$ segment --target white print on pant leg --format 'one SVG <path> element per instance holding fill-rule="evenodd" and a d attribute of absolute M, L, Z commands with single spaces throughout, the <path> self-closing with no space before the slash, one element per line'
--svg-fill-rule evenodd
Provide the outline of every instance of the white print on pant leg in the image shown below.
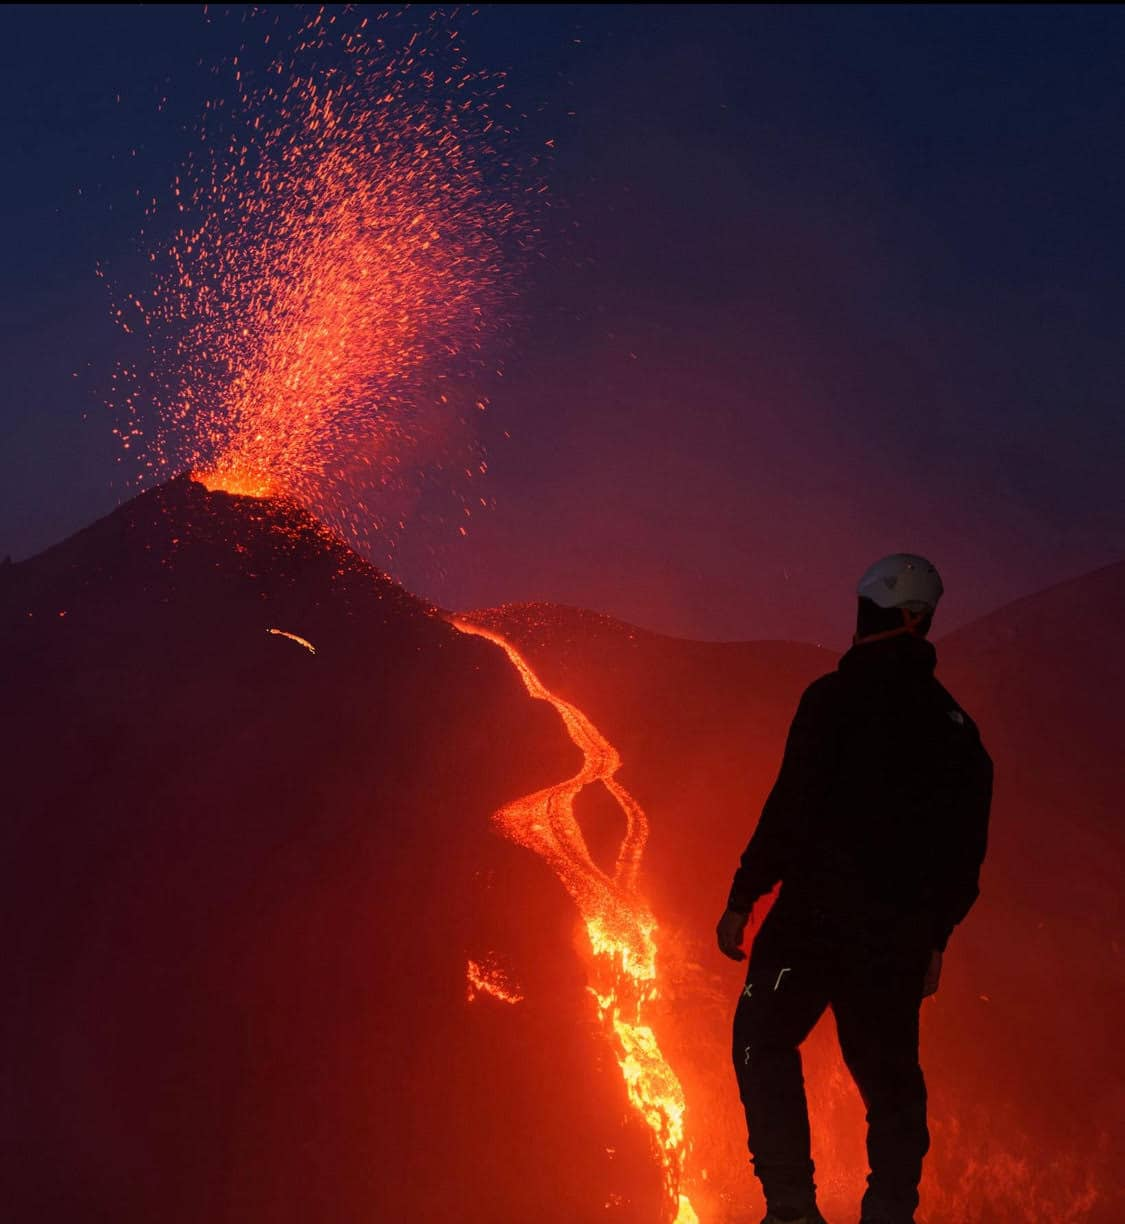
<path fill-rule="evenodd" d="M 784 973 L 790 971 L 791 966 L 781 969 L 781 970 L 775 983 L 774 991 L 776 992 L 781 981 L 782 977 Z"/>
<path fill-rule="evenodd" d="M 746 998 L 751 998 L 752 987 L 752 983 L 747 983 L 743 993 Z"/>
<path fill-rule="evenodd" d="M 744 1061 L 744 1065 L 748 1065 L 750 1056 L 750 1050 L 751 1048 L 748 1044 L 745 1048 Z"/>

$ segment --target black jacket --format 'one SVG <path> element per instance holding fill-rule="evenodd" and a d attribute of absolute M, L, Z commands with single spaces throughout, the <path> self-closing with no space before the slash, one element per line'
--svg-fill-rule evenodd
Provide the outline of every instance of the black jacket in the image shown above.
<path fill-rule="evenodd" d="M 837 670 L 814 681 L 803 694 L 790 730 L 779 774 L 734 878 L 728 905 L 745 913 L 780 881 L 790 909 L 805 903 L 825 922 L 845 931 L 869 930 L 873 920 L 943 951 L 954 927 L 965 917 L 979 893 L 979 872 L 986 850 L 994 768 L 973 721 L 935 678 L 936 650 L 927 640 L 905 634 L 853 646 L 840 660 Z"/>

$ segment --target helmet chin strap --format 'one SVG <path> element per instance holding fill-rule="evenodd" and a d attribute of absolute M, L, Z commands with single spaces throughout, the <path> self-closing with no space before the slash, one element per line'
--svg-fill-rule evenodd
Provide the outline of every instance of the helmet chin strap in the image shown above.
<path fill-rule="evenodd" d="M 913 611 L 905 607 L 900 607 L 904 620 L 904 624 L 896 628 L 861 637 L 857 631 L 853 636 L 853 645 L 857 645 L 904 635 L 921 636 L 917 631 L 926 614 Z"/>

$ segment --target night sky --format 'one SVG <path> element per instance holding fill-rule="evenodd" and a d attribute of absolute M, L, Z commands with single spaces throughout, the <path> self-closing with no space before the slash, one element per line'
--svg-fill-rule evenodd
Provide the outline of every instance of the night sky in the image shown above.
<path fill-rule="evenodd" d="M 1125 422 L 1122 411 L 1125 250 L 1125 10 L 1108 7 L 774 7 L 504 5 L 462 16 L 463 43 L 474 66 L 508 73 L 507 99 L 527 115 L 517 141 L 539 152 L 553 139 L 540 254 L 523 283 L 518 326 L 483 423 L 494 505 L 462 539 L 450 523 L 423 514 L 404 539 L 392 572 L 411 589 L 450 608 L 543 598 L 593 608 L 668 632 L 704 638 L 792 637 L 842 648 L 850 637 L 855 578 L 875 556 L 901 549 L 929 554 L 947 581 L 935 636 L 1022 595 L 1123 558 Z M 101 260 L 120 282 L 144 284 L 139 197 L 164 192 L 191 142 L 191 127 L 215 85 L 206 68 L 239 45 L 239 18 L 190 6 L 83 8 L 7 7 L 0 70 L 5 160 L 0 515 L 0 552 L 21 560 L 80 528 L 128 496 L 102 393 L 122 342 L 94 267 Z"/>

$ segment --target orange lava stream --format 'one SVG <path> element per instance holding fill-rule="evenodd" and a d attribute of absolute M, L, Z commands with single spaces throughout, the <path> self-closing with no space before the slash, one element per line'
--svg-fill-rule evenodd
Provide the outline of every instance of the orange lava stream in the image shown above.
<path fill-rule="evenodd" d="M 549 863 L 577 905 L 588 932 L 597 980 L 588 988 L 596 1001 L 599 1018 L 614 1047 L 631 1102 L 654 1134 L 675 1224 L 698 1224 L 698 1217 L 687 1196 L 680 1192 L 685 1150 L 683 1087 L 663 1056 L 652 1028 L 642 1020 L 646 1005 L 658 996 L 655 934 L 658 923 L 637 890 L 637 879 L 648 831 L 647 819 L 639 803 L 614 779 L 622 761 L 617 751 L 581 711 L 546 688 L 514 645 L 500 634 L 456 618 L 452 622 L 461 632 L 483 637 L 504 650 L 533 698 L 549 702 L 559 713 L 570 737 L 583 754 L 583 766 L 574 777 L 508 804 L 492 817 L 509 838 L 540 855 Z M 574 812 L 574 801 L 581 789 L 600 781 L 618 803 L 626 819 L 626 830 L 611 877 L 594 864 Z"/>

